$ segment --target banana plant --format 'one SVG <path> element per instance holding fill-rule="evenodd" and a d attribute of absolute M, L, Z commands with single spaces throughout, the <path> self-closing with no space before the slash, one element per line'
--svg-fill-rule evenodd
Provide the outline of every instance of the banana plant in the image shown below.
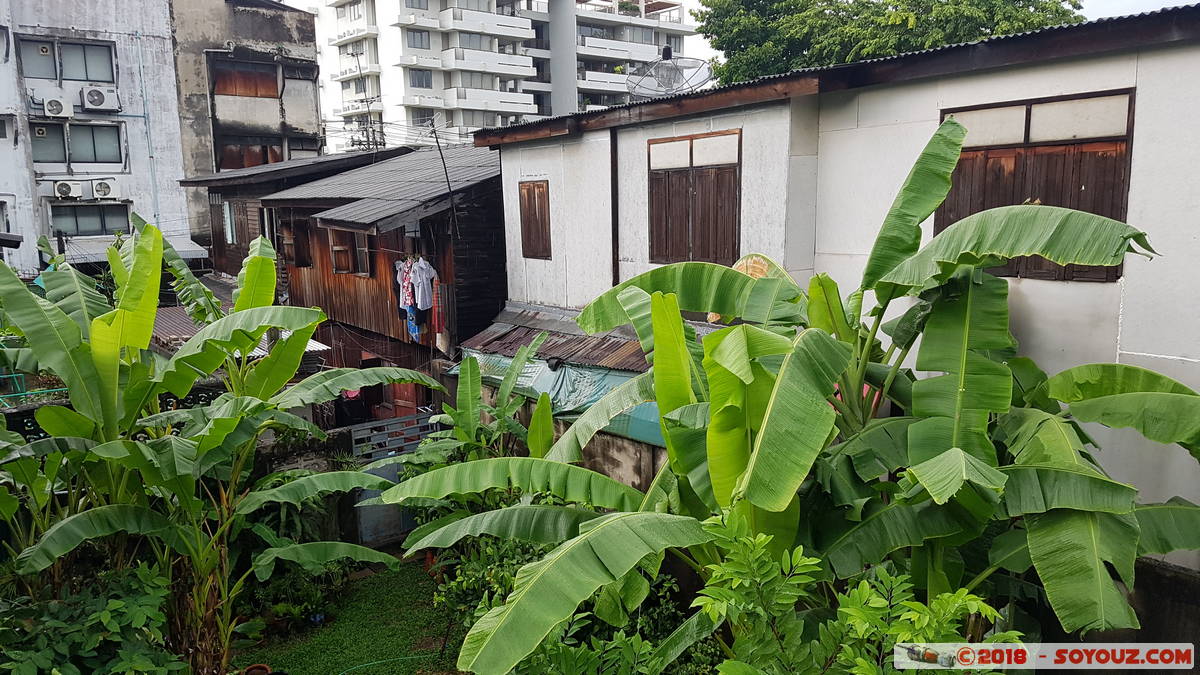
<path fill-rule="evenodd" d="M 1154 255 L 1144 232 L 1093 214 L 1039 205 L 1000 207 L 963 218 L 921 247 L 921 225 L 945 199 L 966 131 L 951 119 L 941 126 L 922 152 L 887 213 L 857 289 L 844 296 L 833 279 L 819 273 L 804 289 L 757 253 L 729 268 L 700 262 L 663 266 L 613 287 L 583 309 L 577 323 L 590 334 L 632 324 L 652 366 L 648 372 L 609 392 L 560 437 L 543 458 L 502 458 L 448 466 L 389 489 L 381 500 L 390 503 L 505 487 L 553 494 L 565 503 L 614 518 L 648 509 L 698 522 L 728 509 L 784 551 L 798 545 L 821 558 L 826 580 L 835 586 L 888 558 L 900 564 L 931 597 L 963 585 L 1003 595 L 1017 585 L 1038 587 L 1067 631 L 1136 627 L 1137 618 L 1120 589 L 1132 587 L 1136 555 L 1199 546 L 1200 509 L 1182 500 L 1139 506 L 1134 488 L 1112 480 L 1092 458 L 1080 421 L 1137 429 L 1151 439 L 1200 449 L 1199 395 L 1171 379 L 1116 364 L 1085 366 L 1049 378 L 1022 356 L 1009 330 L 1007 284 L 984 271 L 1015 256 L 1039 255 L 1059 264 L 1119 265 L 1127 253 Z M 573 587 L 575 570 L 553 553 L 525 569 L 514 593 L 470 630 L 458 667 L 477 672 L 505 672 L 575 610 L 566 603 L 616 581 Z M 668 461 L 651 490 L 633 510 L 637 496 L 610 486 L 580 466 L 590 439 L 617 414 L 651 400 L 657 405 Z M 559 549 L 604 545 L 599 557 L 643 552 L 620 543 L 585 538 L 599 518 L 582 520 L 574 511 L 508 509 L 429 527 L 414 545 L 439 545 L 482 534 L 561 543 Z M 713 550 L 698 540 L 666 548 L 702 572 Z M 681 313 L 706 311 L 712 320 L 736 323 L 700 338 Z M 527 594 L 535 580 L 558 599 L 541 607 Z"/>
<path fill-rule="evenodd" d="M 345 390 L 395 381 L 442 389 L 429 375 L 402 368 L 330 369 L 292 383 L 308 342 L 326 315 L 317 308 L 275 306 L 275 251 L 261 238 L 252 243 L 239 278 L 233 305 L 227 312 L 188 270 L 157 229 L 135 217 L 136 235 L 107 250 L 116 288 L 116 302 L 110 308 L 96 297 L 94 284 L 64 265 L 47 278 L 47 298 L 32 293 L 7 266 L 0 265 L 0 283 L 6 315 L 26 337 L 33 357 L 65 382 L 71 406 L 42 406 L 35 417 L 51 438 L 22 446 L 8 440 L 0 467 L 1 490 L 0 512 L 14 527 L 17 572 L 33 576 L 52 568 L 85 542 L 96 540 L 120 557 L 123 540 L 108 537 L 119 532 L 148 543 L 164 569 L 178 571 L 174 647 L 189 657 L 196 673 L 226 672 L 237 618 L 233 605 L 251 575 L 265 580 L 281 559 L 312 569 L 340 557 L 395 565 L 395 559 L 364 547 L 337 542 L 295 542 L 275 539 L 246 566 L 233 554 L 241 537 L 262 535 L 247 519 L 267 503 L 298 504 L 313 497 L 360 488 L 380 489 L 392 483 L 360 472 L 334 472 L 307 476 L 272 489 L 256 489 L 249 483 L 259 439 L 268 429 L 295 428 L 319 438 L 325 433 L 289 410 L 333 399 Z M 174 275 L 176 291 L 202 327 L 168 359 L 148 351 L 164 265 Z M 228 390 L 204 407 L 162 410 L 163 393 L 183 399 L 202 377 L 222 380 Z M 268 331 L 279 331 L 280 340 L 267 341 Z"/>

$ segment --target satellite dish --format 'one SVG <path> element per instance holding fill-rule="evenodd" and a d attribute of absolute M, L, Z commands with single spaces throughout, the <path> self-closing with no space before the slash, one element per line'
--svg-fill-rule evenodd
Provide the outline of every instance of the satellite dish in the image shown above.
<path fill-rule="evenodd" d="M 712 79 L 712 69 L 709 63 L 701 59 L 685 57 L 674 57 L 670 46 L 663 47 L 662 58 L 648 63 L 631 74 L 627 79 L 627 88 L 634 101 L 686 93 L 697 90 Z"/>

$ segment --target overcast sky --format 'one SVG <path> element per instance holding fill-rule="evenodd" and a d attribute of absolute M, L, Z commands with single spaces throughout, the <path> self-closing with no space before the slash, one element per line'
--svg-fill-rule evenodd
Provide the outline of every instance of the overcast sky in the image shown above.
<path fill-rule="evenodd" d="M 1082 12 L 1088 19 L 1133 14 L 1159 9 L 1165 7 L 1187 4 L 1189 0 L 1082 0 L 1083 7 Z M 684 51 L 687 56 L 707 59 L 716 54 L 707 44 L 706 40 L 699 35 L 686 38 Z M 700 0 L 684 0 L 685 5 L 689 10 L 700 7 Z"/>

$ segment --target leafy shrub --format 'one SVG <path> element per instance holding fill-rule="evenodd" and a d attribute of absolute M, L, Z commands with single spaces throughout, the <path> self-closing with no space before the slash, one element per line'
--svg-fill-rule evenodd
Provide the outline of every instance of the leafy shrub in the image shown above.
<path fill-rule="evenodd" d="M 169 673 L 186 669 L 186 664 L 165 648 L 166 617 L 163 609 L 169 594 L 169 582 L 152 568 L 142 565 L 135 569 L 102 574 L 96 586 L 60 598 L 42 601 L 23 598 L 0 605 L 0 651 L 5 657 L 0 670 L 22 675 L 49 673 L 68 675 L 123 673 Z"/>

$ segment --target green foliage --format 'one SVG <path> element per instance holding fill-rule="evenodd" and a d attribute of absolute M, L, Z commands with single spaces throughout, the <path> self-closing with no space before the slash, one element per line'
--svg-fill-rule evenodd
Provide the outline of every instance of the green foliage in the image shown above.
<path fill-rule="evenodd" d="M 1030 0 L 1022 3 L 1005 0 L 905 0 L 899 3 L 869 0 L 702 0 L 701 9 L 695 12 L 699 30 L 725 58 L 715 69 L 724 84 L 800 68 L 830 65 L 887 56 L 1026 31 L 1083 20 L 1078 0 Z"/>
<path fill-rule="evenodd" d="M 39 601 L 22 597 L 0 608 L 0 652 L 5 656 L 0 671 L 23 675 L 50 673 L 69 675 L 140 673 L 163 674 L 187 670 L 187 665 L 165 649 L 167 619 L 165 612 L 169 591 L 167 579 L 144 565 L 134 569 L 103 574 L 98 581 L 62 598 Z"/>

